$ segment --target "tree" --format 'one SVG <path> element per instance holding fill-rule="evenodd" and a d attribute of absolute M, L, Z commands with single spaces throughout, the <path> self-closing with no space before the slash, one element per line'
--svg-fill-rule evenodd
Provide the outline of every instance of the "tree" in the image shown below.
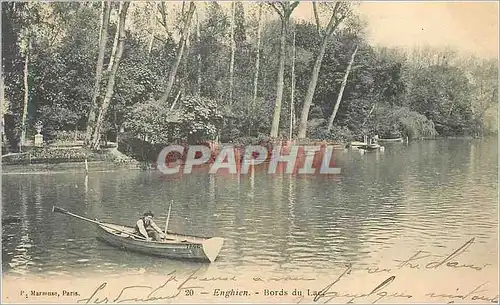
<path fill-rule="evenodd" d="M 114 62 L 117 46 L 118 48 L 119 32 L 117 29 L 115 32 L 115 35 L 113 41 L 113 45 L 109 62 L 107 69 L 108 74 L 111 70 Z M 119 2 L 118 16 L 120 16 L 121 11 L 123 6 L 123 2 Z"/>
<path fill-rule="evenodd" d="M 252 106 L 254 106 L 256 102 L 258 90 L 258 84 L 260 68 L 261 45 L 261 36 L 263 23 L 262 20 L 262 3 L 259 3 L 258 17 L 257 34 L 256 33 L 257 39 L 256 52 L 255 67 L 254 76 L 253 89 L 253 93 Z"/>
<path fill-rule="evenodd" d="M 281 20 L 281 34 L 280 43 L 279 62 L 278 75 L 276 87 L 276 100 L 274 110 L 273 118 L 270 135 L 272 138 L 276 138 L 278 134 L 280 120 L 282 99 L 283 97 L 284 81 L 286 41 L 288 31 L 289 21 L 291 15 L 299 3 L 299 1 L 292 2 L 284 2 L 268 3 L 276 12 L 279 16 Z"/>
<path fill-rule="evenodd" d="M 219 2 L 210 2 L 207 6 L 204 12 L 206 17 L 202 22 L 200 19 L 200 39 L 195 46 L 197 52 L 202 58 L 200 70 L 201 70 L 203 82 L 201 84 L 201 95 L 218 101 L 219 106 L 227 95 L 228 89 L 227 82 L 228 72 L 227 65 L 229 61 L 229 53 L 227 49 L 227 38 L 230 26 L 230 22 L 221 6 Z"/>
<path fill-rule="evenodd" d="M 235 2 L 231 2 L 231 16 L 230 21 L 231 19 L 230 28 L 230 38 L 231 54 L 230 58 L 229 77 L 229 102 L 232 103 L 233 94 L 234 72 L 234 66 L 236 49 L 235 34 Z"/>
<path fill-rule="evenodd" d="M 155 3 L 134 2 L 128 9 L 123 53 L 114 77 L 112 97 L 109 90 L 119 44 L 120 30 L 119 2 L 99 2 L 2 3 L 2 63 L 4 98 L 8 103 L 5 119 L 5 141 L 17 149 L 22 133 L 27 140 L 33 136 L 33 122 L 42 121 L 44 139 L 84 140 L 93 101 L 96 102 L 94 123 L 100 115 L 100 133 L 111 139 L 120 132 L 120 143 L 129 142 L 129 138 L 144 138 L 164 144 L 174 141 L 212 139 L 214 134 L 199 127 L 206 122 L 203 116 L 207 109 L 218 110 L 223 118 L 208 123 L 224 141 L 239 143 L 253 143 L 268 137 L 274 125 L 277 134 L 297 136 L 297 131 L 318 56 L 327 35 L 327 25 L 336 4 L 310 3 L 312 20 L 294 21 L 292 35 L 292 18 L 286 19 L 286 43 L 282 43 L 284 8 L 291 8 L 293 3 L 283 3 L 244 5 L 240 2 L 234 2 L 234 18 L 228 5 L 212 2 L 196 7 L 197 19 L 191 22 L 191 39 L 188 44 L 189 31 L 181 38 L 190 6 L 189 2 L 168 4 L 168 11 L 164 1 Z M 498 90 L 497 59 L 467 58 L 452 50 L 429 48 L 406 52 L 393 48 L 371 46 L 358 27 L 359 16 L 350 15 L 338 26 L 325 49 L 307 119 L 307 137 L 343 141 L 369 133 L 390 136 L 428 137 L 437 130 L 440 135 L 485 135 L 496 130 L 496 113 Z M 160 102 L 184 42 L 184 48 L 167 103 Z M 96 83 L 97 64 L 104 40 L 105 45 L 100 82 Z M 280 64 L 284 66 L 280 99 L 287 105 L 277 104 Z M 108 31 L 104 30 L 105 6 L 110 8 Z M 189 124 L 191 111 L 196 112 L 196 124 Z M 281 46 L 286 50 L 285 60 L 280 63 Z M 187 133 L 193 126 L 198 132 L 193 137 Z M 137 120 L 137 126 L 130 123 L 131 112 Z M 274 15 L 267 19 L 267 9 Z M 100 108 L 104 102 L 108 103 L 105 110 Z M 29 54 L 25 52 L 29 37 Z M 359 46 L 353 61 L 353 51 Z M 98 36 L 107 33 L 107 39 Z M 92 132 L 89 147 L 94 137 Z"/>
<path fill-rule="evenodd" d="M 50 7 L 37 3 L 2 3 L 2 76 L 4 80 L 5 99 L 9 101 L 11 119 L 5 130 L 6 134 L 9 134 L 11 145 L 13 149 L 21 148 L 20 144 L 24 144 L 26 138 L 30 133 L 30 124 L 35 117 L 35 106 L 33 96 L 33 66 L 37 57 L 38 45 L 45 44 L 45 47 L 51 47 L 50 43 L 54 43 L 57 37 L 52 30 L 53 22 L 44 22 L 45 17 L 53 13 Z M 49 44 L 47 37 L 52 36 Z"/>
<path fill-rule="evenodd" d="M 196 7 L 195 3 L 190 1 L 190 5 L 185 17 L 184 18 L 184 24 L 181 33 L 181 37 L 178 45 L 177 52 L 177 56 L 175 62 L 172 66 L 168 76 L 167 86 L 165 91 L 163 95 L 161 96 L 160 101 L 162 104 L 166 103 L 171 93 L 175 80 L 176 74 L 182 58 L 186 44 L 187 36 L 190 29 L 191 24 L 192 20 Z"/>
<path fill-rule="evenodd" d="M 355 56 L 358 50 L 358 46 L 357 45 L 351 57 L 351 59 L 345 73 L 335 105 L 334 109 L 331 116 L 330 117 L 327 128 L 327 132 L 329 132 L 333 126 L 333 122 L 337 113 L 342 97 L 347 81 L 350 71 L 351 71 Z"/>
<path fill-rule="evenodd" d="M 101 132 L 108 108 L 114 93 L 115 79 L 123 52 L 125 39 L 126 39 L 125 27 L 126 17 L 130 2 L 123 2 L 122 8 L 120 13 L 120 17 L 118 26 L 119 36 L 119 40 L 114 59 L 113 65 L 109 77 L 106 92 L 94 129 L 90 147 L 93 149 L 97 149 L 99 148 Z"/>
<path fill-rule="evenodd" d="M 445 64 L 438 66 L 432 66 L 416 71 L 416 75 L 414 79 L 413 89 L 409 100 L 410 109 L 424 115 L 434 122 L 437 132 L 441 135 L 463 134 L 471 131 L 473 115 L 471 107 L 471 86 L 462 69 Z"/>
<path fill-rule="evenodd" d="M 469 80 L 471 87 L 471 94 L 473 97 L 471 100 L 471 107 L 475 120 L 478 124 L 476 134 L 490 133 L 490 132 L 494 131 L 497 119 L 496 112 L 494 108 L 498 103 L 498 62 L 494 59 L 482 59 L 472 56 L 468 58 L 462 59 L 458 64 L 462 69 Z"/>
<path fill-rule="evenodd" d="M 296 82 L 295 77 L 295 71 L 296 49 L 296 34 L 295 27 L 293 27 L 292 51 L 292 57 L 291 76 L 290 105 L 290 121 L 289 136 L 289 140 L 291 140 L 293 136 L 293 128 L 295 116 L 294 102 L 295 100 L 295 86 Z"/>
<path fill-rule="evenodd" d="M 148 54 L 150 57 L 153 46 L 153 44 L 155 40 L 155 31 L 156 27 L 153 25 L 155 25 L 156 17 L 156 4 L 153 4 L 153 8 L 152 10 L 153 12 L 150 17 L 150 24 L 151 32 L 149 40 L 148 50 Z"/>
<path fill-rule="evenodd" d="M 109 21 L 111 9 L 111 3 L 107 1 L 102 1 L 103 11 L 102 10 L 101 29 L 99 35 L 100 39 L 98 49 L 99 50 L 97 59 L 95 79 L 94 88 L 88 119 L 85 139 L 84 144 L 89 146 L 93 133 L 93 129 L 95 124 L 96 114 L 98 107 L 98 98 L 100 94 L 100 87 L 102 76 L 104 58 L 106 46 L 108 39 L 108 31 Z"/>
<path fill-rule="evenodd" d="M 24 86 L 24 99 L 22 116 L 21 127 L 21 138 L 20 142 L 21 146 L 20 147 L 25 144 L 26 130 L 26 121 L 28 112 L 29 96 L 29 88 L 30 90 L 28 83 L 29 72 L 28 68 L 29 58 L 30 43 L 28 37 L 27 47 L 26 45 L 25 51 L 24 74 L 23 82 Z"/>
<path fill-rule="evenodd" d="M 314 95 L 324 55 L 329 41 L 341 23 L 350 13 L 350 4 L 346 2 L 338 1 L 331 7 L 330 3 L 327 7 L 331 9 L 331 17 L 323 35 L 320 22 L 316 2 L 313 2 L 313 8 L 318 34 L 322 39 L 321 46 L 314 65 L 304 102 L 299 125 L 298 138 L 305 138 L 307 130 L 307 123 L 310 109 Z"/>
<path fill-rule="evenodd" d="M 202 60 L 201 53 L 199 50 L 197 53 L 197 75 L 196 90 L 196 94 L 199 95 L 201 94 L 202 72 Z M 196 13 L 196 40 L 197 48 L 200 44 L 201 35 L 200 28 L 200 18 L 198 10 Z"/>
<path fill-rule="evenodd" d="M 189 75 L 188 68 L 188 64 L 191 44 L 190 41 L 192 29 L 192 24 L 189 25 L 186 37 L 185 46 L 185 51 L 181 61 L 182 63 L 182 78 L 179 80 L 181 84 L 180 85 L 180 89 L 176 97 L 171 105 L 171 108 L 173 108 L 180 95 L 186 95 L 186 87 L 188 84 L 188 79 Z M 182 15 L 184 15 L 184 4 L 183 7 L 181 16 Z"/>

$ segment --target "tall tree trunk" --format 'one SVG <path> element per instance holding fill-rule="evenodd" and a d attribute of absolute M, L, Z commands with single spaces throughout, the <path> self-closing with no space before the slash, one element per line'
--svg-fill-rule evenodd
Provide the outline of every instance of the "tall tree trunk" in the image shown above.
<path fill-rule="evenodd" d="M 166 1 L 161 1 L 159 10 L 161 15 L 161 23 L 165 30 L 164 32 L 165 34 L 165 39 L 168 40 L 170 36 L 170 34 L 167 23 L 167 8 Z"/>
<path fill-rule="evenodd" d="M 291 90 L 290 111 L 290 124 L 289 139 L 292 140 L 293 134 L 294 116 L 295 112 L 294 105 L 295 83 L 295 65 L 296 55 L 295 36 L 296 38 L 295 25 L 293 28 L 292 53 L 292 57 L 291 78 Z"/>
<path fill-rule="evenodd" d="M 5 99 L 5 85 L 4 74 L 2 74 L 0 80 L 1 80 L 0 87 L 0 99 L 2 102 L 1 108 L 2 107 L 0 122 L 1 126 L 0 125 L 1 131 L 1 142 L 5 144 L 6 139 L 5 132 L 5 120 L 4 116 L 8 110 L 9 108 L 8 102 Z"/>
<path fill-rule="evenodd" d="M 197 95 L 201 95 L 202 71 L 202 63 L 200 45 L 201 47 L 201 38 L 199 14 L 200 13 L 196 12 L 196 25 L 197 45 L 197 87 L 196 89 Z"/>
<path fill-rule="evenodd" d="M 288 25 L 291 15 L 293 11 L 298 5 L 299 1 L 290 2 L 286 1 L 282 1 L 284 2 L 279 2 L 282 12 L 278 7 L 277 3 L 270 3 L 271 7 L 277 12 L 281 19 L 281 31 L 279 63 L 279 67 L 276 90 L 276 100 L 271 130 L 270 137 L 275 138 L 278 136 L 280 118 L 284 84 L 285 53 L 286 49 L 286 40 L 288 29 Z"/>
<path fill-rule="evenodd" d="M 104 18 L 103 18 L 105 10 L 105 1 L 101 1 L 101 5 L 100 20 L 99 36 L 99 40 L 97 41 L 101 41 L 102 30 L 104 25 Z"/>
<path fill-rule="evenodd" d="M 236 49 L 235 36 L 235 1 L 231 2 L 231 12 L 230 33 L 230 40 L 231 52 L 230 59 L 229 80 L 229 103 L 232 104 L 233 91 L 234 79 L 234 71 L 235 53 Z"/>
<path fill-rule="evenodd" d="M 156 4 L 153 4 L 153 11 L 150 17 L 150 24 L 151 34 L 149 43 L 148 48 L 148 56 L 152 55 L 151 54 L 155 36 L 155 30 L 156 12 Z"/>
<path fill-rule="evenodd" d="M 183 77 L 181 85 L 181 91 L 182 96 L 185 96 L 186 92 L 186 84 L 188 81 L 188 73 L 189 75 L 187 64 L 188 66 L 188 60 L 189 56 L 191 31 L 191 24 L 190 26 L 187 34 L 185 46 L 186 52 L 182 59 L 182 63 Z"/>
<path fill-rule="evenodd" d="M 119 35 L 119 39 L 113 64 L 109 77 L 105 96 L 96 123 L 93 134 L 91 145 L 91 149 L 98 149 L 99 147 L 100 138 L 102 126 L 114 92 L 114 87 L 116 74 L 118 69 L 123 52 L 125 39 L 125 24 L 127 12 L 130 2 L 124 2 L 120 12 L 119 22 L 118 27 Z"/>
<path fill-rule="evenodd" d="M 355 58 L 355 56 L 358 50 L 358 46 L 357 45 L 355 49 L 351 57 L 351 58 L 343 78 L 340 89 L 334 109 L 332 114 L 329 119 L 327 130 L 329 132 L 333 126 L 333 123 L 340 105 L 345 87 L 347 83 L 348 77 L 352 68 L 353 63 Z"/>
<path fill-rule="evenodd" d="M 187 14 L 184 26 L 182 31 L 181 36 L 178 47 L 176 60 L 173 65 L 169 73 L 166 91 L 165 92 L 160 99 L 160 103 L 166 103 L 169 97 L 173 87 L 177 71 L 181 61 L 185 47 L 186 39 L 194 12 L 196 7 L 194 2 L 190 2 L 190 6 Z"/>
<path fill-rule="evenodd" d="M 108 72 L 110 72 L 112 68 L 115 58 L 116 50 L 118 45 L 119 35 L 119 26 L 117 26 L 113 42 L 113 46 L 111 54 L 109 63 L 107 69 Z M 121 15 L 122 5 L 123 7 L 123 2 L 120 2 L 119 11 L 119 16 Z"/>
<path fill-rule="evenodd" d="M 316 86 L 323 59 L 325 54 L 327 45 L 328 43 L 328 39 L 324 39 L 314 65 L 311 77 L 305 99 L 301 115 L 298 134 L 298 138 L 301 139 L 306 138 L 308 116 L 314 95 Z"/>
<path fill-rule="evenodd" d="M 170 107 L 169 111 L 171 111 L 175 108 L 176 104 L 178 101 L 180 97 L 182 92 L 181 91 L 180 89 L 179 91 L 171 106 Z"/>
<path fill-rule="evenodd" d="M 270 136 L 272 138 L 278 137 L 281 108 L 283 94 L 284 84 L 284 77 L 286 42 L 287 30 L 288 24 L 288 20 L 282 20 L 281 36 L 280 43 L 279 64 L 279 68 L 277 81 L 276 92 L 276 99 L 273 118 Z"/>
<path fill-rule="evenodd" d="M 252 104 L 252 108 L 254 107 L 256 102 L 258 90 L 258 82 L 260 69 L 261 41 L 261 35 L 263 23 L 262 20 L 262 3 L 259 3 L 258 23 L 257 34 L 257 51 L 255 64 L 254 85 Z"/>
<path fill-rule="evenodd" d="M 104 1 L 104 12 L 102 18 L 102 23 L 103 25 L 101 29 L 99 45 L 99 49 L 96 67 L 96 73 L 94 86 L 94 90 L 91 103 L 84 142 L 84 146 L 89 146 L 95 126 L 96 112 L 97 112 L 98 104 L 97 100 L 100 94 L 100 87 L 102 75 L 104 58 L 108 34 L 108 30 L 109 20 L 111 9 L 111 5 L 109 1 Z"/>
<path fill-rule="evenodd" d="M 28 42 L 28 47 L 27 45 L 26 51 L 24 69 L 24 100 L 21 127 L 20 150 L 21 150 L 25 142 L 26 132 L 26 126 L 27 114 L 29 99 L 28 69 L 29 59 L 29 48 L 30 42 Z"/>
<path fill-rule="evenodd" d="M 307 133 L 307 125 L 309 112 L 311 107 L 320 71 L 322 63 L 328 43 L 337 28 L 346 16 L 348 15 L 344 14 L 338 18 L 337 14 L 342 6 L 346 4 L 341 1 L 336 2 L 329 22 L 326 28 L 326 34 L 321 35 L 319 20 L 315 2 L 313 2 L 313 8 L 317 26 L 318 34 L 323 37 L 323 38 L 319 53 L 316 59 L 309 84 L 306 94 L 301 115 L 298 133 L 298 138 L 301 139 L 305 138 Z"/>

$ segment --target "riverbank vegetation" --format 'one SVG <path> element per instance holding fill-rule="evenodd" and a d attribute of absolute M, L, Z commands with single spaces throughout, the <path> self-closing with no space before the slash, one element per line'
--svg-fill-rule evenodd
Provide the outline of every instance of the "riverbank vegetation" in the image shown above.
<path fill-rule="evenodd" d="M 293 18 L 298 2 L 255 3 L 191 2 L 28 2 L 22 3 L 2 2 L 2 45 L 3 67 L 2 118 L 4 122 L 4 142 L 10 151 L 18 151 L 20 142 L 33 138 L 37 121 L 43 124 L 42 135 L 49 144 L 62 131 L 77 135 L 87 149 L 99 149 L 104 138 L 117 142 L 120 148 L 136 139 L 155 145 L 171 143 L 196 143 L 203 141 L 247 143 L 276 138 L 311 139 L 341 142 L 376 134 L 382 138 L 399 137 L 421 138 L 439 136 L 481 136 L 496 133 L 497 81 L 497 59 L 484 59 L 449 49 L 418 48 L 410 50 L 371 46 L 368 40 L 367 26 L 359 16 L 353 2 L 307 3 L 314 17 L 310 21 Z"/>
<path fill-rule="evenodd" d="M 3 155 L 2 162 L 3 165 L 28 165 L 46 163 L 54 164 L 76 162 L 99 162 L 97 161 L 116 163 L 133 163 L 132 159 L 127 157 L 116 151 L 116 148 L 104 148 L 98 151 L 94 151 L 81 147 L 61 147 L 48 146 L 44 147 L 30 147 L 26 152 L 7 154 Z"/>

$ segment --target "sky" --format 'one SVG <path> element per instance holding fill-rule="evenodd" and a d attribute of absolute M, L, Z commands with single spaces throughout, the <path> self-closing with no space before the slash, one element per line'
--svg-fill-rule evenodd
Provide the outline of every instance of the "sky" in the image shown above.
<path fill-rule="evenodd" d="M 440 48 L 450 47 L 464 53 L 471 53 L 484 58 L 498 58 L 499 30 L 498 22 L 499 16 L 499 1 L 398 1 L 361 1 L 358 10 L 361 17 L 368 22 L 367 38 L 373 46 L 384 46 L 410 48 L 416 46 L 428 46 Z M 302 1 L 291 15 L 293 19 L 305 19 L 313 21 L 312 4 L 308 1 Z M 256 17 L 256 10 L 255 1 L 247 1 L 245 4 L 247 12 Z M 268 7 L 268 14 L 265 19 L 276 19 L 277 15 Z M 231 1 L 220 1 L 219 3 L 229 12 Z M 182 2 L 177 2 L 179 10 Z"/>
<path fill-rule="evenodd" d="M 498 58 L 498 15 L 499 5 L 497 1 L 483 2 L 478 1 L 460 2 L 456 1 L 430 2 L 404 1 L 366 1 L 359 4 L 359 12 L 368 23 L 368 39 L 374 45 L 398 47 L 410 47 L 422 45 L 427 45 L 435 47 L 443 47 L 450 46 L 462 52 L 473 53 L 481 57 Z M 312 18 L 312 9 L 310 3 L 301 3 L 293 14 L 294 18 L 307 19 Z"/>

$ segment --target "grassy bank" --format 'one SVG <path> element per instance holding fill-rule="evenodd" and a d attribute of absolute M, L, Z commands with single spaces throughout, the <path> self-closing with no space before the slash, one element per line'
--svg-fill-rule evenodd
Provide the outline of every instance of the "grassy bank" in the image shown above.
<path fill-rule="evenodd" d="M 67 171 L 77 172 L 111 170 L 122 169 L 136 169 L 140 168 L 140 164 L 135 160 L 124 155 L 114 148 L 97 151 L 92 151 L 79 147 L 63 147 L 57 146 L 53 147 L 50 146 L 41 148 L 34 148 L 22 153 L 9 154 L 2 156 L 2 173 L 17 173 Z"/>

